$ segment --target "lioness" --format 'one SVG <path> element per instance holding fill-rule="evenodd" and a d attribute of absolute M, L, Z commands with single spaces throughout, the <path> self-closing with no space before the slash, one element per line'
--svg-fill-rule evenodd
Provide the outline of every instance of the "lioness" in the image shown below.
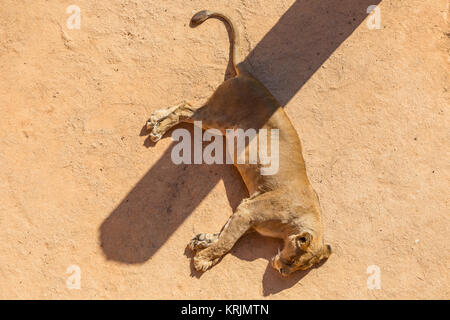
<path fill-rule="evenodd" d="M 235 164 L 243 179 L 251 196 L 243 201 L 219 233 L 209 234 L 200 234 L 190 241 L 189 247 L 196 252 L 193 263 L 196 270 L 205 271 L 214 265 L 231 249 L 238 239 L 249 231 L 254 230 L 265 236 L 280 238 L 284 240 L 283 250 L 273 257 L 270 264 L 285 277 L 298 270 L 306 270 L 331 255 L 331 247 L 324 244 L 319 200 L 307 177 L 300 141 L 294 128 L 283 109 L 265 86 L 254 77 L 240 64 L 236 64 L 239 60 L 238 36 L 231 20 L 223 14 L 207 11 L 200 11 L 192 17 L 191 26 L 195 27 L 211 17 L 217 18 L 228 24 L 231 32 L 232 63 L 236 76 L 223 82 L 204 105 L 196 108 L 185 102 L 175 106 L 154 112 L 147 122 L 147 128 L 150 132 L 150 137 L 155 143 L 171 128 L 181 122 L 201 121 L 204 129 L 215 128 L 224 133 L 227 128 L 279 129 L 279 171 L 273 175 L 262 175 L 260 172 L 261 164 Z"/>

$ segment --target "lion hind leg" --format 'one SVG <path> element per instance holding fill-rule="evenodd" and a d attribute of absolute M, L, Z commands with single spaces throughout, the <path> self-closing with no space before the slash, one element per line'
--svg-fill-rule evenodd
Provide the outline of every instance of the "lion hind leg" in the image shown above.
<path fill-rule="evenodd" d="M 179 104 L 165 109 L 161 109 L 156 111 L 152 114 L 147 122 L 146 126 L 150 133 L 150 138 L 153 142 L 157 142 L 162 138 L 164 134 L 174 126 L 182 122 L 188 122 L 194 113 L 196 109 L 186 102 L 183 102 Z"/>

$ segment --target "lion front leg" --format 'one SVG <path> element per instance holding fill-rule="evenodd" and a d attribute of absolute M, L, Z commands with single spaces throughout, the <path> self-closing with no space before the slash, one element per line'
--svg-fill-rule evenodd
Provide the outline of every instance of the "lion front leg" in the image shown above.
<path fill-rule="evenodd" d="M 240 211 L 238 210 L 228 221 L 223 228 L 217 240 L 209 244 L 209 246 L 202 250 L 199 250 L 193 260 L 194 266 L 197 271 L 205 271 L 217 263 L 223 255 L 230 251 L 239 238 L 247 232 L 252 226 L 250 216 L 247 211 Z"/>

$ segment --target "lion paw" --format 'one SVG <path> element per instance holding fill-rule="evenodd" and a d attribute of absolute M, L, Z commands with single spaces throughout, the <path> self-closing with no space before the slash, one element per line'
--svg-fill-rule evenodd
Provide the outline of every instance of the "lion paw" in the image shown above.
<path fill-rule="evenodd" d="M 151 131 L 150 132 L 150 139 L 154 142 L 156 142 L 160 140 L 168 128 L 164 128 L 165 126 L 161 126 L 161 123 L 166 119 L 173 113 L 176 108 L 177 107 L 169 107 L 171 108 L 157 110 L 152 114 L 146 124 L 147 130 Z"/>
<path fill-rule="evenodd" d="M 196 236 L 189 242 L 188 246 L 192 251 L 196 251 L 207 248 L 208 247 L 212 244 L 218 240 L 219 234 L 219 233 L 212 234 L 208 233 L 201 233 Z"/>
<path fill-rule="evenodd" d="M 195 256 L 194 259 L 193 263 L 194 263 L 195 270 L 204 272 L 206 271 L 214 265 L 216 264 L 219 259 L 217 259 L 211 260 L 204 257 Z"/>

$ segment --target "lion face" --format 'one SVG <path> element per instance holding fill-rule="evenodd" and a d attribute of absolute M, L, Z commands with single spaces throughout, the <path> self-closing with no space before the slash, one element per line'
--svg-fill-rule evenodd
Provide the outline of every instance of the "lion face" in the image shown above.
<path fill-rule="evenodd" d="M 289 238 L 282 251 L 277 254 L 272 260 L 272 266 L 283 276 L 287 276 L 298 270 L 306 270 L 320 263 L 323 259 L 327 259 L 331 253 L 331 245 L 323 245 L 323 243 L 317 243 L 314 240 L 310 232 L 302 232 L 302 233 Z"/>

